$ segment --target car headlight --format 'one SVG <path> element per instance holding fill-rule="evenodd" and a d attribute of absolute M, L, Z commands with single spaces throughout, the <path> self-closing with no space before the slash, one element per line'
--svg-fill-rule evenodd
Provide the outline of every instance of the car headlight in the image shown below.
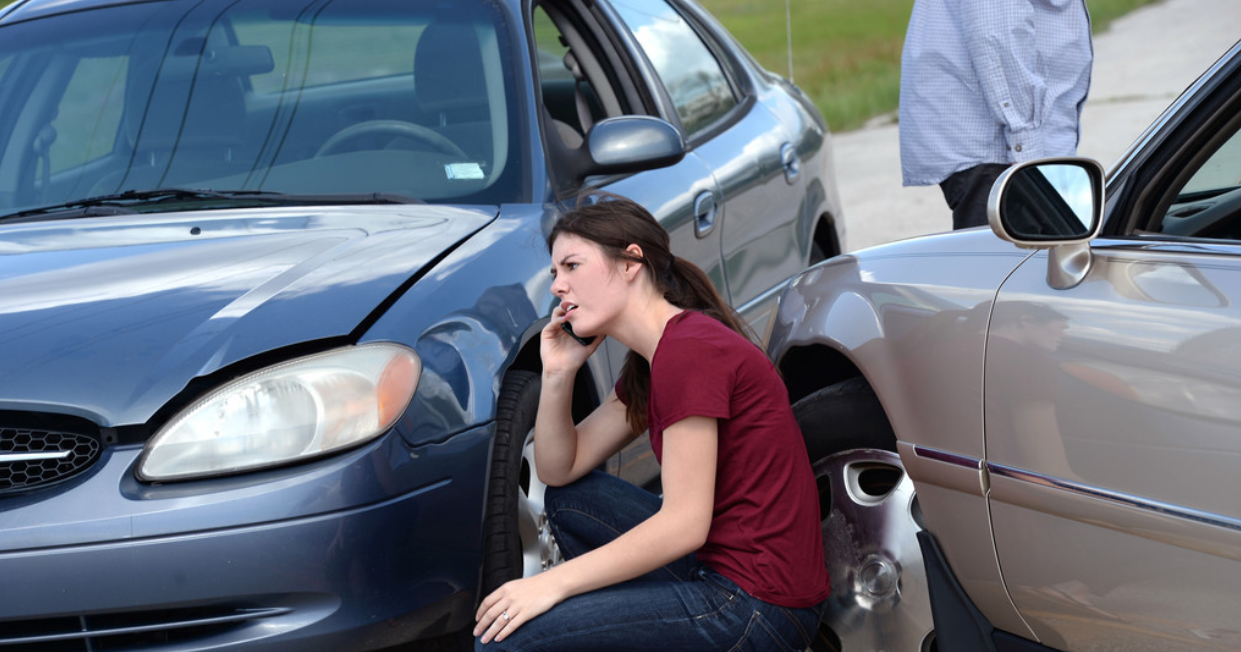
<path fill-rule="evenodd" d="M 393 426 L 413 397 L 421 372 L 421 363 L 415 352 L 401 345 L 381 343 L 348 347 L 289 361 L 233 380 L 184 409 L 149 441 L 138 467 L 139 478 L 156 482 L 242 472 L 316 457 L 373 439 Z"/>

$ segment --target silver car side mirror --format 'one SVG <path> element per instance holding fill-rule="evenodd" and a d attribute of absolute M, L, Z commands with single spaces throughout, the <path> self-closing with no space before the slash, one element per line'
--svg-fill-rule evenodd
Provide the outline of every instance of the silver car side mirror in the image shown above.
<path fill-rule="evenodd" d="M 993 185 L 988 201 L 988 219 L 993 230 L 1000 238 L 1024 248 L 1049 250 L 1047 283 L 1057 289 L 1073 288 L 1087 276 L 1092 260 L 1089 243 L 1102 229 L 1103 192 L 1104 177 L 1102 168 L 1095 160 L 1084 158 L 1048 158 L 1013 165 L 1002 174 Z"/>
<path fill-rule="evenodd" d="M 588 170 L 588 174 L 607 174 L 624 173 L 659 168 L 674 164 L 685 156 L 685 146 L 679 131 L 664 120 L 646 116 L 621 116 L 602 120 L 595 125 L 586 137 L 589 156 L 593 163 L 592 169 Z"/>

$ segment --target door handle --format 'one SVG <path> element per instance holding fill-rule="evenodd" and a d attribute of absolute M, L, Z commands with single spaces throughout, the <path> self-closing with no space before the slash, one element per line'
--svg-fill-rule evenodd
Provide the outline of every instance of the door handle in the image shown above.
<path fill-rule="evenodd" d="M 705 237 L 712 232 L 716 225 L 717 211 L 717 204 L 713 193 L 709 191 L 701 192 L 694 200 L 694 209 L 695 235 L 699 238 Z"/>
<path fill-rule="evenodd" d="M 800 160 L 795 147 L 791 143 L 786 143 L 781 148 L 781 163 L 787 183 L 792 184 L 795 182 L 800 173 Z"/>

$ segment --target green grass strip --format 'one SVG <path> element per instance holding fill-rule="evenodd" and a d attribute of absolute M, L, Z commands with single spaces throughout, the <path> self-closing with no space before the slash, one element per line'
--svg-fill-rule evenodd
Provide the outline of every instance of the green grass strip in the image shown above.
<path fill-rule="evenodd" d="M 898 106 L 901 52 L 913 0 L 788 0 L 791 17 L 793 49 L 793 80 L 812 98 L 835 132 L 859 128 L 869 119 L 894 112 Z M 790 72 L 786 30 L 786 6 L 784 0 L 699 0 L 766 68 L 787 77 Z M 1115 19 L 1136 8 L 1158 0 L 1088 0 L 1094 34 L 1100 34 Z"/>

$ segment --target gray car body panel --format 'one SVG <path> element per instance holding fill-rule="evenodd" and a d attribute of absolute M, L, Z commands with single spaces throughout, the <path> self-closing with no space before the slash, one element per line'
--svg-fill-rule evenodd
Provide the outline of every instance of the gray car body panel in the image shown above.
<path fill-rule="evenodd" d="M 986 320 L 996 288 L 1031 253 L 997 240 L 989 230 L 973 230 L 954 234 L 912 239 L 855 252 L 815 266 L 792 281 L 782 298 L 769 349 L 777 354 L 777 364 L 797 356 L 805 347 L 828 346 L 867 377 L 884 407 L 900 442 L 899 452 L 911 477 L 918 483 L 919 498 L 929 529 L 936 533 L 950 560 L 968 559 L 971 563 L 953 567 L 970 595 L 984 597 L 978 603 L 988 619 L 1018 632 L 1027 630 L 1007 598 L 991 540 L 983 474 L 978 462 L 986 457 L 983 433 L 982 377 Z M 929 455 L 911 456 L 914 445 L 951 453 L 965 461 L 950 464 Z M 945 247 L 954 255 L 940 257 Z"/>
<path fill-rule="evenodd" d="M 770 349 L 780 363 L 814 348 L 829 349 L 824 377 L 863 375 L 874 388 L 896 432 L 902 463 L 915 484 L 925 521 L 970 600 L 995 627 L 1061 650 L 1169 650 L 1238 649 L 1241 534 L 1236 461 L 1241 454 L 1241 346 L 1241 313 L 1235 305 L 1241 282 L 1241 248 L 1235 241 L 1167 238 L 1134 226 L 1158 199 L 1147 191 L 1189 157 L 1184 140 L 1202 141 L 1232 114 L 1223 109 L 1241 68 L 1241 43 L 1205 74 L 1148 129 L 1108 176 L 1105 234 L 1089 245 L 1090 268 L 1081 283 L 1058 290 L 1049 280 L 1050 256 L 1002 242 L 989 229 L 946 234 L 876 247 L 818 265 L 791 282 L 783 298 Z M 1031 305 L 1060 314 L 1062 324 L 1037 345 L 1013 347 L 1003 326 Z M 814 391 L 802 381 L 798 396 Z"/>

